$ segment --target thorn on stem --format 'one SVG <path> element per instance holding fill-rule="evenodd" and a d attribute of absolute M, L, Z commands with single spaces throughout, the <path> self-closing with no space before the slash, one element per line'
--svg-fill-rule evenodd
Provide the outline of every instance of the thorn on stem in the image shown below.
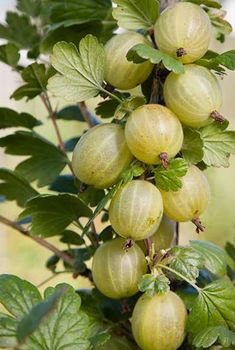
<path fill-rule="evenodd" d="M 216 111 L 214 111 L 210 114 L 211 118 L 215 119 L 213 120 L 220 123 L 221 123 L 225 121 L 226 120 L 219 112 L 215 110 Z"/>
<path fill-rule="evenodd" d="M 192 220 L 192 223 L 194 223 L 196 227 L 196 231 L 199 235 L 200 232 L 204 232 L 205 226 L 203 226 L 201 221 L 200 218 L 196 218 Z"/>
<path fill-rule="evenodd" d="M 166 152 L 162 152 L 159 156 L 160 159 L 163 167 L 166 169 L 168 168 L 169 160 L 168 154 Z"/>
<path fill-rule="evenodd" d="M 177 57 L 181 57 L 186 55 L 187 53 L 187 51 L 183 48 L 178 48 L 176 51 L 176 53 Z"/>
<path fill-rule="evenodd" d="M 127 238 L 124 244 L 123 245 L 123 249 L 126 250 L 130 249 L 134 244 L 134 242 L 132 238 Z"/>

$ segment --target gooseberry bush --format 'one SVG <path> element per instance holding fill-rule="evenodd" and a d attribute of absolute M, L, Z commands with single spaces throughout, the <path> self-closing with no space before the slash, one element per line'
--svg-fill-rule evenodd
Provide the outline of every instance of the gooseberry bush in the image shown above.
<path fill-rule="evenodd" d="M 39 132 L 42 121 L 28 113 L 21 113 L 8 108 L 0 107 L 0 129 L 8 129 L 0 139 L 0 145 L 6 153 L 24 159 L 13 169 L 0 168 L 1 223 L 11 227 L 53 253 L 46 263 L 53 276 L 63 272 L 70 272 L 74 277 L 83 276 L 90 281 L 90 289 L 82 289 L 78 282 L 77 290 L 66 283 L 47 288 L 42 296 L 37 287 L 19 277 L 5 274 L 0 276 L 0 302 L 8 312 L 0 314 L 0 347 L 21 350 L 118 350 L 235 349 L 235 247 L 229 242 L 224 249 L 210 242 L 199 239 L 190 242 L 185 246 L 179 246 L 180 222 L 191 221 L 198 234 L 205 229 L 200 216 L 206 209 L 210 200 L 210 189 L 204 170 L 209 167 L 228 167 L 230 154 L 235 153 L 235 131 L 229 130 L 229 123 L 221 113 L 222 97 L 219 80 L 226 77 L 227 70 L 235 70 L 235 49 L 221 54 L 209 50 L 212 35 L 222 43 L 232 29 L 218 0 L 114 0 L 18 0 L 16 11 L 7 13 L 5 24 L 0 24 L 0 37 L 7 41 L 0 48 L 0 59 L 21 76 L 22 84 L 10 97 L 15 100 L 41 100 L 41 109 L 48 112 L 48 123 L 59 140 L 56 145 Z M 61 135 L 60 120 L 79 122 L 84 132 L 65 141 Z M 16 201 L 21 211 L 18 218 L 9 218 L 4 207 L 4 201 Z M 57 235 L 65 248 L 60 249 L 46 239 Z M 96 104 L 95 111 L 89 110 L 87 103 L 91 98 Z M 26 54 L 29 61 L 27 66 L 21 63 L 21 54 Z M 57 266 L 63 263 L 63 271 Z"/>

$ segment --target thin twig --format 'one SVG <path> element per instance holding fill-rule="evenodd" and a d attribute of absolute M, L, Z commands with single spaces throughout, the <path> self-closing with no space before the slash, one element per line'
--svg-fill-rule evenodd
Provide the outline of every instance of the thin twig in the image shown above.
<path fill-rule="evenodd" d="M 56 134 L 59 144 L 60 149 L 65 152 L 65 147 L 60 132 L 55 115 L 55 113 L 52 108 L 48 95 L 45 93 L 41 95 L 41 99 L 44 104 L 44 105 L 47 110 L 49 114 L 49 116 L 53 124 Z"/>
<path fill-rule="evenodd" d="M 32 236 L 29 230 L 25 228 L 21 225 L 4 217 L 0 215 L 0 222 L 7 226 L 8 226 L 16 230 L 25 236 L 31 239 L 52 252 L 57 256 L 63 260 L 65 262 L 71 266 L 75 265 L 74 264 L 74 259 L 65 253 L 61 251 L 53 245 L 47 241 L 42 238 L 36 236 Z"/>
<path fill-rule="evenodd" d="M 85 102 L 83 101 L 78 104 L 81 112 L 84 119 L 87 123 L 90 128 L 94 126 L 95 125 L 91 117 L 91 115 L 87 107 Z"/>
<path fill-rule="evenodd" d="M 67 270 L 63 271 L 54 272 L 52 275 L 45 279 L 37 285 L 37 288 L 39 288 L 46 284 L 48 282 L 52 280 L 56 277 L 61 274 L 68 273 L 70 273 L 70 271 L 65 271 Z"/>
<path fill-rule="evenodd" d="M 48 112 L 50 118 L 53 124 L 55 130 L 59 145 L 60 150 L 65 154 L 68 160 L 69 161 L 67 163 L 73 175 L 74 174 L 73 170 L 72 165 L 69 159 L 68 159 L 64 144 L 59 128 L 57 122 L 56 118 L 56 114 L 52 107 L 50 100 L 47 93 L 45 91 L 44 93 L 40 95 L 42 101 L 44 105 Z"/>
<path fill-rule="evenodd" d="M 175 227 L 175 245 L 179 245 L 179 240 L 180 236 L 179 238 L 180 232 L 180 223 L 178 222 L 176 222 Z"/>

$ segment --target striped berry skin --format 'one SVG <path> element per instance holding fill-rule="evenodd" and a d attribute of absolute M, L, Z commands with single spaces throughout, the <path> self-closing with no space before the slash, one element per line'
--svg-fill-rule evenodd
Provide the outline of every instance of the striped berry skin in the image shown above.
<path fill-rule="evenodd" d="M 163 216 L 163 217 L 160 225 L 156 232 L 150 237 L 151 241 L 154 245 L 155 252 L 165 249 L 169 248 L 173 242 L 175 231 L 175 222 L 171 220 L 164 215 Z M 144 252 L 144 253 L 148 253 L 147 252 L 146 246 L 144 241 L 138 241 L 138 244 Z"/>
<path fill-rule="evenodd" d="M 180 122 L 173 112 L 167 108 L 163 106 L 155 104 L 148 104 L 150 105 L 145 105 L 138 108 L 133 112 L 132 112 L 127 121 L 125 129 L 125 135 L 128 146 L 133 155 L 139 160 L 148 164 L 161 164 L 160 153 L 167 153 L 168 157 L 171 158 L 175 156 L 181 149 L 183 141 L 183 130 Z"/>
<path fill-rule="evenodd" d="M 213 121 L 211 114 L 214 112 L 219 110 L 222 104 L 222 93 L 218 82 L 216 78 L 207 68 L 193 64 L 185 65 L 185 72 L 179 75 L 172 73 L 169 74 L 164 85 L 164 97 L 166 104 L 178 117 L 182 123 L 191 127 L 198 128 L 206 125 Z"/>
<path fill-rule="evenodd" d="M 200 170 L 195 166 L 190 166 L 188 170 L 186 175 L 182 179 L 182 188 L 176 192 L 172 191 L 165 191 L 161 190 L 163 201 L 165 214 L 170 218 L 175 221 L 184 222 L 196 219 L 205 211 L 208 205 L 210 197 L 210 190 L 209 185 L 207 179 L 201 170 Z"/>
<path fill-rule="evenodd" d="M 135 340 L 142 350 L 175 350 L 179 348 L 185 337 L 185 332 L 187 317 L 187 312 L 183 301 L 174 293 L 171 291 L 165 294 L 158 294 L 152 297 L 145 294 L 138 300 L 133 311 L 132 322 L 132 330 Z"/>
<path fill-rule="evenodd" d="M 82 182 L 88 185 L 92 185 L 97 188 L 108 188 L 117 182 L 124 169 L 129 165 L 133 158 L 128 148 L 122 127 L 116 124 L 103 124 L 92 128 L 81 137 L 74 150 L 72 161 L 72 167 L 77 178 Z"/>
<path fill-rule="evenodd" d="M 212 28 L 209 17 L 205 11 L 198 5 L 187 2 L 179 2 L 168 7 L 160 16 L 155 25 L 154 32 L 157 45 L 159 49 L 175 58 L 177 58 L 184 63 L 191 63 L 201 58 L 205 54 L 208 49 L 211 38 Z"/>
<path fill-rule="evenodd" d="M 135 240 L 141 240 L 150 236 L 155 233 L 159 226 L 162 218 L 163 211 L 163 207 L 161 195 L 158 189 L 152 184 L 143 180 L 135 180 L 126 184 L 119 189 L 111 201 L 109 211 L 109 217 L 111 224 L 116 232 L 121 236 L 127 238 L 131 238 Z"/>
<path fill-rule="evenodd" d="M 147 265 L 144 254 L 137 244 L 135 244 L 127 250 L 123 248 L 125 240 L 121 238 L 117 238 L 117 239 L 109 241 L 100 246 L 95 253 L 92 264 L 92 273 L 95 284 L 99 291 L 104 294 L 104 295 L 113 299 L 119 299 L 128 297 L 134 295 L 138 290 L 138 284 L 143 274 L 145 274 L 147 270 Z"/>
<path fill-rule="evenodd" d="M 133 32 L 128 32 L 121 34 L 117 35 L 110 39 L 105 46 L 106 54 L 106 69 L 105 78 L 106 82 L 110 84 L 116 88 L 122 90 L 128 90 L 133 88 L 142 83 L 147 79 L 150 74 L 154 66 L 149 60 L 139 64 L 136 64 L 127 60 L 126 56 L 129 50 L 134 46 L 138 44 L 146 44 L 151 46 L 150 41 L 146 39 L 143 35 Z"/>

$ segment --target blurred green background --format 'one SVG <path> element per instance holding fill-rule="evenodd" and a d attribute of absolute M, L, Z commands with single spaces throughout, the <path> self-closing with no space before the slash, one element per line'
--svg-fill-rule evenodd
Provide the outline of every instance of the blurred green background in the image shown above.
<path fill-rule="evenodd" d="M 212 195 L 210 205 L 206 213 L 203 215 L 202 220 L 206 227 L 206 232 L 200 235 L 199 239 L 207 239 L 223 246 L 229 240 L 234 242 L 235 236 L 235 157 L 232 157 L 230 168 L 209 169 L 206 173 L 210 182 Z M 45 269 L 45 261 L 51 254 L 42 247 L 38 246 L 33 242 L 14 231 L 0 224 L 0 274 L 5 273 L 15 274 L 32 282 L 37 285 L 52 275 L 49 271 Z M 7 66 L 0 63 L 0 106 L 13 108 L 18 111 L 27 111 L 33 114 L 37 118 L 41 119 L 45 124 L 37 129 L 37 131 L 50 138 L 51 141 L 56 141 L 55 133 L 50 122 L 46 120 L 47 115 L 46 111 L 40 100 L 37 98 L 27 104 L 23 102 L 18 102 L 9 99 L 10 94 L 21 84 L 19 76 L 10 70 Z M 222 112 L 230 121 L 231 125 L 235 130 L 235 73 L 229 73 L 224 79 L 220 81 L 223 92 L 224 102 Z M 77 122 L 66 122 L 58 121 L 64 140 L 80 134 L 83 126 Z M 58 276 L 48 283 L 44 284 L 42 290 L 49 284 L 54 285 L 61 281 L 65 281 L 72 284 L 76 287 L 83 287 L 87 286 L 87 282 L 81 278 L 75 280 L 68 274 Z M 180 243 L 184 243 L 188 240 L 197 238 L 193 224 L 180 224 L 181 231 L 180 238 Z M 0 203 L 0 213 L 5 216 L 14 220 L 20 211 L 14 203 Z M 211 48 L 221 52 L 235 48 L 235 31 L 226 41 L 223 45 L 213 42 L 212 41 Z M 235 0 L 226 0 L 223 5 L 228 12 L 227 19 L 232 23 L 235 29 Z M 0 148 L 0 166 L 13 169 L 17 162 L 17 158 L 10 157 L 4 154 Z M 14 0 L 0 0 L 0 21 L 4 21 L 5 12 L 14 8 Z M 89 107 L 93 109 L 97 101 L 93 100 L 88 102 Z M 59 246 L 59 242 L 54 238 L 48 239 Z M 0 132 L 1 136 L 8 133 L 8 129 Z M 26 63 L 26 59 L 22 55 L 22 63 Z M 63 106 L 63 100 L 59 102 Z M 59 101 L 54 101 L 55 104 Z"/>

